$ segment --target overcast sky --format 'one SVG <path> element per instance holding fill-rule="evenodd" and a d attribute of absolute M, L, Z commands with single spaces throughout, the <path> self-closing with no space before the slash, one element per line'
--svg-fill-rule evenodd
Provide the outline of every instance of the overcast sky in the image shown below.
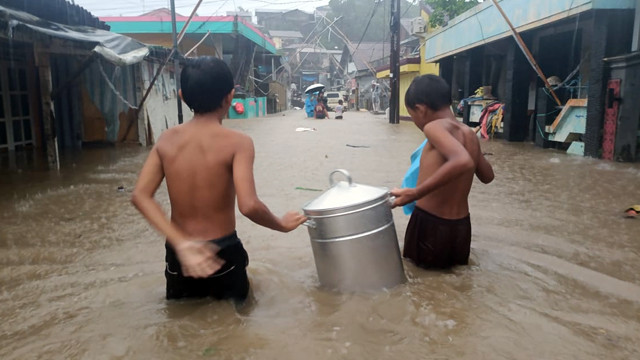
<path fill-rule="evenodd" d="M 296 1 L 292 0 L 204 0 L 198 12 L 199 16 L 225 15 L 227 11 L 232 11 L 238 7 L 242 7 L 252 11 L 256 9 L 299 9 L 304 11 L 311 12 L 318 6 L 327 5 L 329 0 L 300 0 Z M 169 0 L 69 0 L 83 7 L 88 10 L 96 16 L 135 16 L 155 9 L 164 7 L 169 8 L 170 4 Z M 188 16 L 197 2 L 197 0 L 175 0 L 176 7 L 176 11 L 180 14 Z"/>

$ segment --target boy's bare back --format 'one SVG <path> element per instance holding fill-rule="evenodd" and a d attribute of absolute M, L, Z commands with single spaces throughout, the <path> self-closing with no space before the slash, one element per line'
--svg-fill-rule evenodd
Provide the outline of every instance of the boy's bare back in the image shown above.
<path fill-rule="evenodd" d="M 492 168 L 482 153 L 478 139 L 474 131 L 457 121 L 451 109 L 451 89 L 444 79 L 434 75 L 427 74 L 414 78 L 405 95 L 405 104 L 414 123 L 424 134 L 428 141 L 421 155 L 419 174 L 415 188 L 392 189 L 391 194 L 395 196 L 394 206 L 400 206 L 416 201 L 416 206 L 407 225 L 403 250 L 403 256 L 412 260 L 416 265 L 427 268 L 448 268 L 452 266 L 468 264 L 471 239 L 471 225 L 468 202 L 468 197 L 475 174 L 482 183 L 490 183 L 494 176 Z"/>
<path fill-rule="evenodd" d="M 257 224 L 282 232 L 292 231 L 307 219 L 297 211 L 291 211 L 280 217 L 275 216 L 257 196 L 253 174 L 254 149 L 251 139 L 246 135 L 222 127 L 222 121 L 226 117 L 234 95 L 233 76 L 230 69 L 222 60 L 211 57 L 188 59 L 181 73 L 181 87 L 179 95 L 194 113 L 193 119 L 187 123 L 166 131 L 150 153 L 141 171 L 131 198 L 133 204 L 151 224 L 164 235 L 169 246 L 178 258 L 182 271 L 181 277 L 207 277 L 219 269 L 223 261 L 215 256 L 216 250 L 211 243 L 224 237 L 232 236 L 239 241 L 235 232 L 235 200 L 237 196 L 239 211 Z M 171 220 L 167 217 L 160 205 L 154 199 L 154 194 L 165 177 L 171 202 Z M 238 264 L 243 270 L 246 265 Z"/>
<path fill-rule="evenodd" d="M 165 175 L 171 203 L 171 220 L 189 236 L 202 239 L 214 239 L 230 234 L 235 230 L 235 189 L 233 175 L 235 169 L 238 173 L 244 168 L 251 168 L 252 163 L 246 164 L 247 153 L 253 153 L 253 146 L 250 138 L 243 134 L 223 127 L 219 122 L 199 119 L 168 130 L 163 135 L 157 145 L 157 149 Z"/>
<path fill-rule="evenodd" d="M 445 164 L 448 157 L 467 155 L 469 160 L 466 167 L 460 170 L 457 176 L 417 200 L 416 205 L 433 214 L 446 219 L 459 219 L 469 215 L 468 197 L 473 180 L 474 174 L 478 173 L 481 180 L 486 171 L 486 161 L 482 155 L 477 137 L 473 130 L 453 119 L 446 118 L 433 121 L 424 126 L 424 132 L 429 141 L 423 150 L 421 158 L 418 184 L 425 182 L 432 175 Z"/>

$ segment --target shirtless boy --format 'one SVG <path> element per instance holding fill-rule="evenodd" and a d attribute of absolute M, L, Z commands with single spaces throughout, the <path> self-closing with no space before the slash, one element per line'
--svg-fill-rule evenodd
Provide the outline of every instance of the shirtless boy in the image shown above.
<path fill-rule="evenodd" d="M 494 178 L 493 169 L 482 153 L 478 139 L 474 131 L 456 120 L 450 108 L 451 104 L 450 88 L 442 78 L 434 75 L 424 75 L 414 79 L 406 92 L 405 103 L 409 113 L 416 126 L 423 131 L 428 141 L 422 152 L 418 179 L 416 188 L 392 189 L 391 194 L 396 197 L 393 206 L 400 206 L 416 201 L 416 206 L 411 216 L 405 235 L 403 256 L 412 260 L 416 265 L 426 268 L 447 268 L 457 265 L 467 265 L 470 251 L 471 229 L 468 201 L 469 192 L 475 175 L 484 184 L 490 183 Z"/>
<path fill-rule="evenodd" d="M 189 59 L 182 70 L 180 96 L 195 114 L 191 121 L 165 131 L 151 151 L 141 171 L 132 196 L 132 202 L 148 221 L 166 237 L 166 299 L 210 296 L 220 299 L 228 298 L 240 302 L 245 300 L 249 291 L 249 283 L 246 271 L 248 256 L 235 231 L 235 202 L 237 197 L 240 212 L 257 224 L 282 232 L 290 232 L 306 220 L 299 212 L 288 212 L 281 218 L 275 216 L 257 196 L 253 175 L 254 147 L 250 136 L 223 127 L 222 122 L 231 104 L 234 92 L 233 76 L 228 66 L 221 60 L 211 57 Z M 167 217 L 153 196 L 165 177 L 171 204 L 171 220 Z"/>

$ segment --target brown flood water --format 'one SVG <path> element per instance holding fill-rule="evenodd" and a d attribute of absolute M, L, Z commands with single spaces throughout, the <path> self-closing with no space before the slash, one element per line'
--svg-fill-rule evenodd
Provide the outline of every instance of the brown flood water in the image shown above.
<path fill-rule="evenodd" d="M 167 302 L 164 298 L 164 241 L 129 204 L 129 194 L 148 149 L 136 147 L 86 150 L 65 162 L 61 172 L 42 172 L 3 160 L 0 187 L 0 359 L 578 359 L 640 359 L 640 219 L 623 219 L 623 209 L 640 202 L 640 165 L 600 161 L 498 140 L 482 144 L 497 174 L 492 185 L 475 184 L 470 198 L 473 230 L 471 265 L 444 272 L 425 271 L 405 262 L 408 283 L 376 294 L 341 294 L 320 290 L 306 228 L 285 235 L 256 226 L 240 216 L 237 229 L 250 255 L 249 273 L 257 302 L 249 308 L 236 311 L 230 303 L 205 300 Z M 423 138 L 411 122 L 391 127 L 382 116 L 347 112 L 344 120 L 306 121 L 301 111 L 260 120 L 228 120 L 224 124 L 252 135 L 257 150 L 255 169 L 259 195 L 278 214 L 297 208 L 320 194 L 295 187 L 327 189 L 329 172 L 335 168 L 349 169 L 356 183 L 391 187 L 400 185 L 410 154 Z M 400 244 L 409 218 L 396 208 L 394 215 Z M 166 207 L 169 198 L 162 187 L 156 198 Z M 295 127 L 315 127 L 317 132 L 295 132 Z M 346 144 L 369 146 L 357 149 Z"/>

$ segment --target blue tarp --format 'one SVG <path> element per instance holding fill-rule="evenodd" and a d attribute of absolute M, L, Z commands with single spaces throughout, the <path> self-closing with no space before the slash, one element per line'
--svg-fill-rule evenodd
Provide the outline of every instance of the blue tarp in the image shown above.
<path fill-rule="evenodd" d="M 318 81 L 318 76 L 315 74 L 311 74 L 313 75 L 302 75 L 302 80 L 308 82 L 313 82 Z"/>
<path fill-rule="evenodd" d="M 428 143 L 426 138 L 422 143 L 412 154 L 410 158 L 411 162 L 410 166 L 405 175 L 402 184 L 401 188 L 415 188 L 417 185 L 420 163 L 421 156 L 424 146 Z M 415 207 L 415 202 L 408 204 L 403 206 L 403 210 L 406 215 L 410 215 L 413 211 Z"/>

